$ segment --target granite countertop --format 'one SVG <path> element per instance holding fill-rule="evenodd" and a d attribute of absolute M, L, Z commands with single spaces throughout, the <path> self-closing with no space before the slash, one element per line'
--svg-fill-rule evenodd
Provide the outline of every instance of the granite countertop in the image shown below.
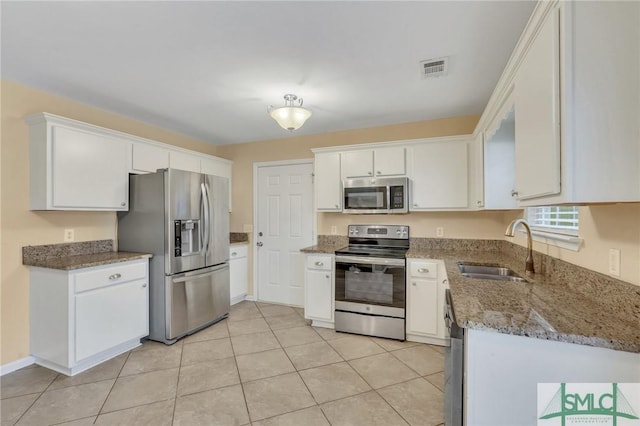
<path fill-rule="evenodd" d="M 640 352 L 640 288 L 627 283 L 606 283 L 611 278 L 591 271 L 585 273 L 575 270 L 563 271 L 557 267 L 551 275 L 537 274 L 526 276 L 524 269 L 524 256 L 516 256 L 505 252 L 412 250 L 407 253 L 407 258 L 427 258 L 444 260 L 452 298 L 453 309 L 457 324 L 463 328 L 495 331 L 503 333 L 606 348 L 631 352 Z M 463 276 L 457 266 L 459 261 L 509 267 L 528 281 L 524 283 L 468 278 Z"/>
<path fill-rule="evenodd" d="M 334 254 L 335 251 L 346 246 L 343 244 L 319 244 L 313 246 L 307 247 L 300 250 L 301 252 L 309 254 L 317 253 L 320 254 Z"/>
<path fill-rule="evenodd" d="M 619 281 L 607 276 L 534 252 L 534 259 L 538 273 L 527 276 L 524 269 L 525 249 L 507 242 L 481 244 L 468 239 L 450 244 L 430 244 L 437 247 L 422 247 L 414 243 L 405 257 L 444 260 L 457 324 L 462 328 L 494 331 L 502 333 L 593 346 L 631 352 L 640 353 L 640 287 Z M 527 282 L 508 282 L 464 277 L 458 269 L 458 262 L 485 264 L 508 267 L 527 280 Z M 300 250 L 305 253 L 331 253 L 344 246 L 325 242 Z M 436 246 L 449 248 L 444 251 Z"/>
<path fill-rule="evenodd" d="M 102 252 L 98 253 L 75 255 L 71 256 L 33 259 L 24 264 L 29 266 L 33 266 L 52 269 L 65 270 L 73 270 L 136 260 L 141 259 L 147 259 L 152 257 L 152 254 L 127 252 Z"/>

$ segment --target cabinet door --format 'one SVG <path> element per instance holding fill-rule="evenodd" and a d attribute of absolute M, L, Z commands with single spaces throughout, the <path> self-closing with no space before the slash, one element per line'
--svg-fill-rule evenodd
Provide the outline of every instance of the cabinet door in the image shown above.
<path fill-rule="evenodd" d="M 379 148 L 374 150 L 374 174 L 377 176 L 402 175 L 406 175 L 406 162 L 405 147 L 387 147 L 385 148 Z"/>
<path fill-rule="evenodd" d="M 333 321 L 333 313 L 332 304 L 333 300 L 332 289 L 332 275 L 331 271 L 313 270 L 306 270 L 306 277 L 305 302 L 305 318 L 319 319 L 329 321 Z"/>
<path fill-rule="evenodd" d="M 453 140 L 455 141 L 431 142 L 413 146 L 412 165 L 412 173 L 410 210 L 415 211 L 433 209 L 466 209 L 468 205 L 468 145 L 466 140 Z"/>
<path fill-rule="evenodd" d="M 171 151 L 169 155 L 169 167 L 171 168 L 188 171 L 199 173 L 201 172 L 201 165 L 200 156 L 192 155 L 176 151 Z"/>
<path fill-rule="evenodd" d="M 319 153 L 315 155 L 314 173 L 315 177 L 314 182 L 316 209 L 320 211 L 340 211 L 342 208 L 342 188 L 340 164 L 340 152 L 333 153 Z"/>
<path fill-rule="evenodd" d="M 559 83 L 559 10 L 555 9 L 547 17 L 526 54 L 516 74 L 514 88 L 515 114 L 515 136 L 516 190 L 518 199 L 522 200 L 560 193 L 560 188 Z"/>
<path fill-rule="evenodd" d="M 75 362 L 78 362 L 90 356 L 131 340 L 146 336 L 148 332 L 148 286 L 146 281 L 134 281 L 116 285 L 77 294 L 75 298 Z"/>
<path fill-rule="evenodd" d="M 141 143 L 133 143 L 132 152 L 132 171 L 153 173 L 160 169 L 169 167 L 169 150 L 154 145 Z"/>
<path fill-rule="evenodd" d="M 341 153 L 341 174 L 342 178 L 361 177 L 373 176 L 373 150 L 359 150 L 355 151 L 346 151 Z"/>
<path fill-rule="evenodd" d="M 437 280 L 411 278 L 408 287 L 407 322 L 407 333 L 411 333 L 427 335 L 437 335 L 438 331 L 438 289 Z"/>
<path fill-rule="evenodd" d="M 53 208 L 69 209 L 128 210 L 128 160 L 129 142 L 107 136 L 59 126 L 53 126 L 52 151 L 52 204 Z"/>
<path fill-rule="evenodd" d="M 243 245 L 241 250 L 236 246 L 230 246 L 230 253 L 229 269 L 230 277 L 230 297 L 231 303 L 236 303 L 244 299 L 247 293 L 248 273 L 248 260 L 246 255 L 247 245 Z"/>

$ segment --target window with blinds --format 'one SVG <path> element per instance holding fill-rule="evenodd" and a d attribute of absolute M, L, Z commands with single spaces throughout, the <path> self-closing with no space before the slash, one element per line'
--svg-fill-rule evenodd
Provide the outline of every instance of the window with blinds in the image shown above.
<path fill-rule="evenodd" d="M 577 206 L 547 206 L 543 207 L 532 207 L 528 208 L 528 222 L 532 228 L 540 231 L 554 233 L 573 235 L 578 235 L 579 223 L 579 211 Z"/>

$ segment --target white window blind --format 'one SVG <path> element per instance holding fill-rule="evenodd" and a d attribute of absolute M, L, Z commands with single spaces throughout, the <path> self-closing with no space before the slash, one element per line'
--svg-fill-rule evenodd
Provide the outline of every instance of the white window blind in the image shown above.
<path fill-rule="evenodd" d="M 578 235 L 579 223 L 579 211 L 577 206 L 546 206 L 544 207 L 532 207 L 528 208 L 528 222 L 532 228 L 547 232 L 574 235 Z"/>

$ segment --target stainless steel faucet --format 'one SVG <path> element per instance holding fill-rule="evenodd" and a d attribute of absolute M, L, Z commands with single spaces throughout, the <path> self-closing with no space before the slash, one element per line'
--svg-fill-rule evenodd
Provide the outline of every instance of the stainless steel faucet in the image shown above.
<path fill-rule="evenodd" d="M 532 243 L 532 237 L 531 230 L 526 220 L 521 218 L 512 221 L 508 226 L 505 232 L 505 236 L 514 237 L 516 227 L 520 224 L 524 225 L 527 235 L 527 246 L 528 252 L 526 260 L 525 272 L 531 274 L 535 273 L 533 258 Z"/>

